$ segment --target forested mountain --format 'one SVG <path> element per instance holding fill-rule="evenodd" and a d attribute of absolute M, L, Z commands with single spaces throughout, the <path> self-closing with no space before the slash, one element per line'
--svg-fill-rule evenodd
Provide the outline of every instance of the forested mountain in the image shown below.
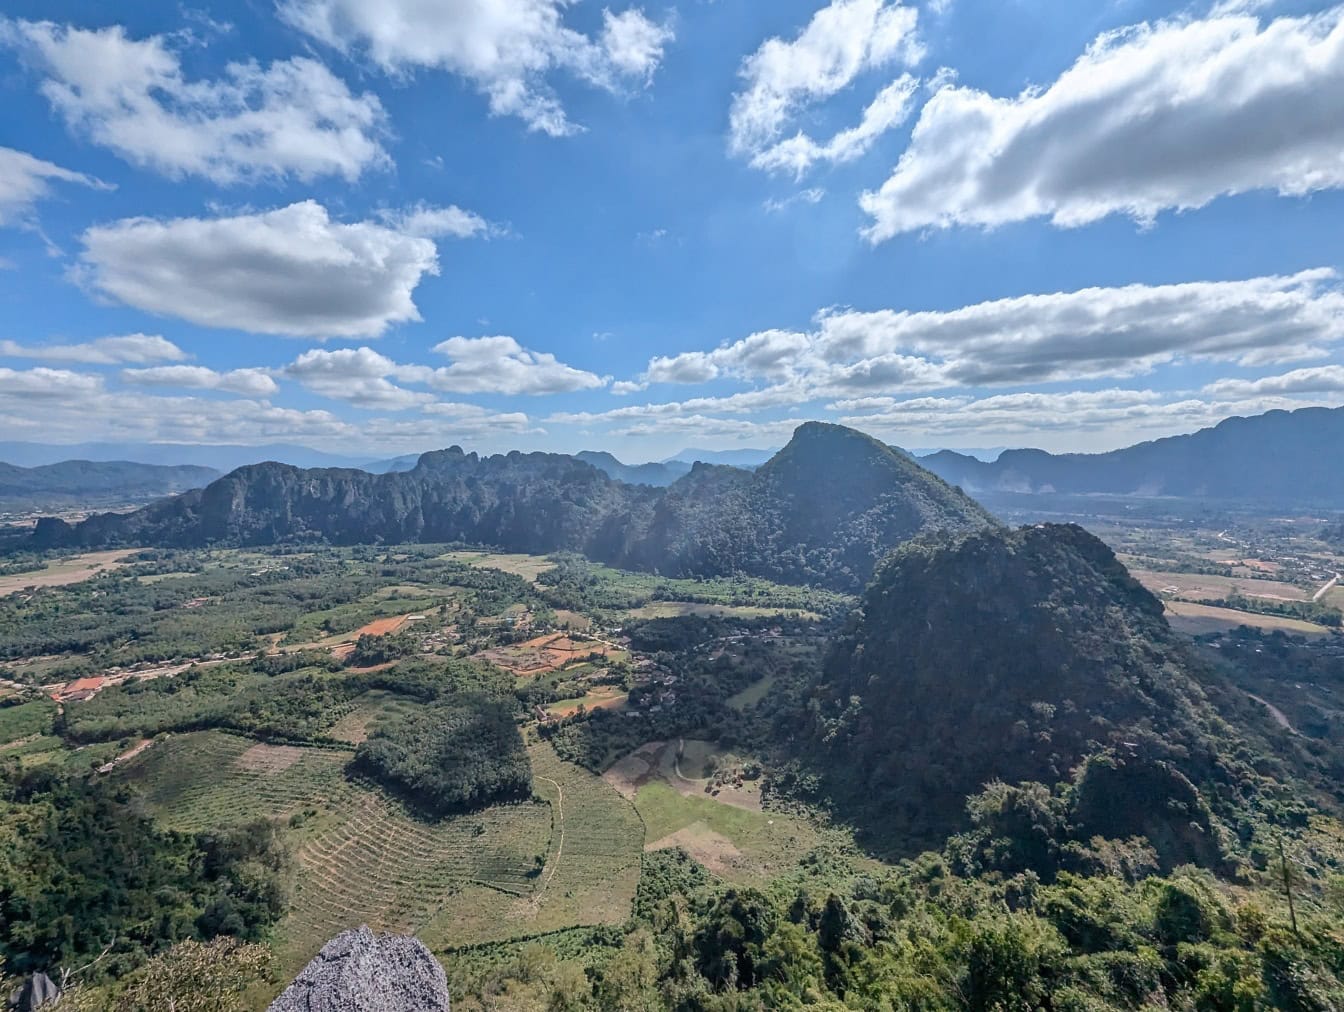
<path fill-rule="evenodd" d="M 576 551 L 598 561 L 676 576 L 710 576 L 741 573 L 856 590 L 869 579 L 878 561 L 900 542 L 929 529 L 965 529 L 995 522 L 977 503 L 874 439 L 840 426 L 810 423 L 799 428 L 790 444 L 757 472 L 701 464 L 665 490 L 621 483 L 586 463 L 565 455 L 513 453 L 482 458 L 456 448 L 424 454 L 411 472 L 374 475 L 358 470 L 304 470 L 274 463 L 242 468 L 203 488 L 125 515 L 101 514 L 74 526 L 52 519 L 41 520 L 32 539 L 36 546 L 151 545 L 169 547 L 264 544 L 318 539 L 338 544 L 468 541 L 524 552 Z"/>
<path fill-rule="evenodd" d="M 1214 863 L 1217 846 L 1204 802 L 1191 784 L 1243 782 L 1248 773 L 1230 774 L 1228 734 L 1200 686 L 1211 674 L 1167 625 L 1160 602 L 1132 578 L 1104 544 L 1077 526 L 1044 525 L 1017 530 L 989 529 L 964 536 L 917 540 L 896 551 L 871 584 L 858 615 L 835 643 L 815 698 L 815 735 L 832 767 L 837 791 L 889 826 L 945 833 L 963 820 L 965 799 L 993 781 L 1067 782 L 1090 755 L 1074 791 L 1073 823 L 1110 839 L 1144 835 L 1174 862 Z"/>
<path fill-rule="evenodd" d="M 124 461 L 96 462 L 85 460 L 68 460 L 64 462 L 28 468 L 0 462 L 0 505 L 9 508 L 38 508 L 71 502 L 147 499 L 201 487 L 219 476 L 219 472 L 206 467 L 192 466 L 157 466 Z"/>
<path fill-rule="evenodd" d="M 1033 449 L 1007 450 L 991 463 L 947 450 L 919 459 L 922 466 L 971 492 L 1062 493 L 1095 493 L 1207 497 L 1227 500 L 1337 504 L 1344 496 L 1344 471 L 1325 464 L 1337 457 L 1344 440 L 1344 409 L 1306 408 L 1291 412 L 1275 411 L 1249 418 L 1235 417 L 1190 435 L 1170 437 L 1102 454 L 1053 454 Z"/>
<path fill-rule="evenodd" d="M 612 478 L 631 484 L 641 484 L 655 486 L 668 486 L 691 470 L 691 465 L 681 460 L 673 460 L 632 465 L 624 464 L 611 454 L 603 451 L 580 451 L 575 457 L 598 468 Z"/>

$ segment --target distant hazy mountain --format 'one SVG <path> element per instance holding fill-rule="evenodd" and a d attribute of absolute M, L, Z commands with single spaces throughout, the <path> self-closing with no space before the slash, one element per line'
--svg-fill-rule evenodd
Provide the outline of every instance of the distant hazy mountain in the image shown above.
<path fill-rule="evenodd" d="M 241 468 L 206 487 L 128 514 L 102 514 L 74 526 L 53 518 L 40 521 L 32 541 L 39 546 L 161 545 L 165 546 L 250 545 L 309 540 L 348 544 L 469 541 L 525 552 L 577 551 L 599 561 L 676 576 L 714 576 L 738 573 L 857 590 L 870 578 L 879 560 L 903 541 L 929 530 L 977 528 L 995 523 L 978 504 L 900 454 L 866 435 L 840 426 L 809 422 L 799 428 L 789 444 L 757 472 L 703 463 L 665 489 L 622 483 L 586 462 L 565 455 L 519 452 L 482 458 L 455 447 L 422 455 L 413 471 L 376 474 L 350 469 L 304 470 L 274 462 Z"/>
<path fill-rule="evenodd" d="M 29 468 L 0 463 L 0 507 L 8 510 L 53 508 L 70 505 L 106 505 L 112 502 L 131 503 L 202 487 L 219 476 L 219 472 L 210 468 L 195 466 L 156 466 L 124 461 L 94 462 L 82 460 L 69 461 Z"/>
<path fill-rule="evenodd" d="M 747 468 L 756 468 L 768 460 L 779 450 L 775 449 L 760 449 L 748 448 L 722 451 L 688 448 L 667 459 L 666 462 L 683 462 L 690 464 L 701 462 Z"/>
<path fill-rule="evenodd" d="M 632 465 L 624 464 L 610 453 L 597 451 L 582 451 L 574 455 L 577 459 L 587 462 L 613 478 L 631 484 L 639 484 L 662 487 L 671 484 L 691 470 L 691 464 L 681 460 L 673 460 Z"/>
<path fill-rule="evenodd" d="M 403 472 L 413 470 L 419 460 L 420 454 L 409 454 L 393 458 L 369 462 L 359 465 L 359 469 L 378 474 L 393 472 Z"/>
<path fill-rule="evenodd" d="M 293 444 L 272 444 L 260 446 L 179 444 L 175 443 L 114 443 L 92 442 L 77 444 L 49 444 L 26 442 L 0 442 L 0 460 L 22 467 L 34 467 L 75 459 L 99 462 L 117 461 L 159 465 L 191 464 L 226 472 L 248 464 L 276 461 L 303 467 L 355 467 L 367 462 L 367 457 L 348 457 L 332 454 Z"/>
<path fill-rule="evenodd" d="M 1204 497 L 1217 500 L 1344 504 L 1344 469 L 1339 466 L 1344 439 L 1344 409 L 1305 408 L 1293 412 L 1275 411 L 1249 418 L 1235 417 L 1190 435 L 1170 437 L 1103 454 L 1052 454 L 1039 450 L 1007 450 L 991 463 L 946 450 L 920 459 L 921 465 L 973 494 L 996 492 L 1031 493 L 1099 493 L 1148 496 Z"/>

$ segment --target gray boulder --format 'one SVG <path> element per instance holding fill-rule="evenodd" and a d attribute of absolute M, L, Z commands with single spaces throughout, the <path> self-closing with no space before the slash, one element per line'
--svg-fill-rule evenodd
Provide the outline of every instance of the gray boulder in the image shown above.
<path fill-rule="evenodd" d="M 450 1012 L 450 1001 L 444 970 L 423 943 L 413 937 L 392 935 L 375 936 L 366 925 L 356 930 L 349 930 L 330 940 L 287 989 L 270 1006 L 268 1012 Z"/>
<path fill-rule="evenodd" d="M 9 1008 L 15 1012 L 33 1012 L 58 1002 L 62 992 L 53 981 L 44 973 L 39 972 L 26 979 L 21 987 L 9 996 Z"/>

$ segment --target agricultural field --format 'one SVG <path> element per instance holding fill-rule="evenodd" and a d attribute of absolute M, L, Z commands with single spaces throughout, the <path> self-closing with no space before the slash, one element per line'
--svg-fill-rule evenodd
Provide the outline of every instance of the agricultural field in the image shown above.
<path fill-rule="evenodd" d="M 550 571 L 555 567 L 555 563 L 547 557 L 522 554 L 496 553 L 484 551 L 456 551 L 439 556 L 443 559 L 485 569 L 493 569 L 521 577 L 531 583 L 536 584 L 542 574 Z"/>
<path fill-rule="evenodd" d="M 1267 615 L 1182 601 L 1167 601 L 1166 606 L 1168 620 L 1173 628 L 1193 636 L 1221 632 L 1244 625 L 1252 628 L 1311 636 L 1329 636 L 1335 634 L 1333 630 L 1317 624 L 1284 616 Z"/>
<path fill-rule="evenodd" d="M 621 614 L 628 619 L 653 619 L 681 617 L 691 615 L 718 617 L 749 618 L 777 617 L 785 615 L 797 615 L 808 620 L 818 621 L 821 616 L 811 612 L 779 607 L 764 607 L 748 605 L 728 605 L 697 602 L 667 601 L 660 600 L 626 610 Z"/>
<path fill-rule="evenodd" d="M 48 561 L 43 569 L 0 576 L 0 597 L 30 588 L 43 588 L 63 586 L 82 582 L 103 573 L 114 571 L 130 556 L 136 554 L 136 549 L 121 549 L 109 551 L 95 552 L 58 558 Z"/>

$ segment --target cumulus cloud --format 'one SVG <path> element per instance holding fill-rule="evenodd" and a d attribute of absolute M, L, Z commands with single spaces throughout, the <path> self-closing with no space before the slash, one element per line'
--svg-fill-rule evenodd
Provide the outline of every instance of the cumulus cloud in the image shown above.
<path fill-rule="evenodd" d="M 312 349 L 303 353 L 285 369 L 286 375 L 300 382 L 304 387 L 329 398 L 343 401 L 363 409 L 403 410 L 435 401 L 433 394 L 408 390 L 397 385 L 387 378 L 415 369 L 405 370 L 389 358 L 365 347 L 354 349 L 323 350 Z"/>
<path fill-rule="evenodd" d="M 387 0 L 377 5 L 360 0 L 279 0 L 280 17 L 313 38 L 342 52 L 362 51 L 388 73 L 402 74 L 418 68 L 441 69 L 465 78 L 486 96 L 492 114 L 519 117 L 531 129 L 559 137 L 576 131 L 547 79 L 561 70 L 588 83 L 609 90 L 648 81 L 674 34 L 669 26 L 656 24 L 635 8 L 615 14 L 605 10 L 600 36 L 593 38 L 565 25 L 566 0 L 455 0 L 434 4 L 413 0 Z"/>
<path fill-rule="evenodd" d="M 72 395 L 85 395 L 98 391 L 103 383 L 99 376 L 43 367 L 25 370 L 0 368 L 0 395 L 22 399 L 40 399 L 66 397 Z"/>
<path fill-rule="evenodd" d="M 262 66 L 255 62 L 231 63 L 217 80 L 188 80 L 167 36 L 131 39 L 120 25 L 94 30 L 22 20 L 0 22 L 0 40 L 19 50 L 45 77 L 41 91 L 70 128 L 136 165 L 176 177 L 195 175 L 226 184 L 289 176 L 305 179 L 334 174 L 353 181 L 367 169 L 391 163 L 379 140 L 385 131 L 385 115 L 376 95 L 355 95 L 320 62 L 300 56 Z"/>
<path fill-rule="evenodd" d="M 132 364 L 181 361 L 189 357 L 177 346 L 159 335 L 136 334 L 106 337 L 75 344 L 24 345 L 10 340 L 0 340 L 0 356 L 8 357 L 38 359 L 43 361 L 101 365 Z"/>
<path fill-rule="evenodd" d="M 905 74 L 881 90 L 865 110 L 859 125 L 838 132 L 827 141 L 818 142 L 802 131 L 761 151 L 752 157 L 751 165 L 769 171 L 787 171 L 799 179 L 816 163 L 821 161 L 839 164 L 852 161 L 864 155 L 882 134 L 905 121 L 913 109 L 918 80 Z"/>
<path fill-rule="evenodd" d="M 916 83 L 907 74 L 883 88 L 865 110 L 860 124 L 820 143 L 800 131 L 792 138 L 782 139 L 789 123 L 812 105 L 827 100 L 851 85 L 860 74 L 896 63 L 915 64 L 923 55 L 916 36 L 917 10 L 884 0 L 834 0 L 815 14 L 807 26 L 792 41 L 772 37 L 744 61 L 741 71 L 743 89 L 734 95 L 730 111 L 730 152 L 765 170 L 787 169 L 801 174 L 817 160 L 848 161 L 865 153 L 879 135 L 904 120 L 908 114 Z"/>
<path fill-rule="evenodd" d="M 1204 394 L 1223 398 L 1314 393 L 1344 393 L 1344 365 L 1329 365 L 1319 367 L 1299 369 L 1279 375 L 1264 377 L 1253 380 L 1239 379 L 1222 379 L 1208 385 L 1203 390 Z"/>
<path fill-rule="evenodd" d="M 554 354 L 530 351 L 508 336 L 492 336 L 473 338 L 457 336 L 435 345 L 434 351 L 451 359 L 451 365 L 433 370 L 427 381 L 437 389 L 459 393 L 494 393 L 511 395 L 526 394 L 533 395 L 571 392 L 603 387 L 607 380 L 592 373 L 572 367 L 557 360 Z"/>
<path fill-rule="evenodd" d="M 438 415 L 450 411 L 429 392 L 409 390 L 399 384 L 426 386 L 439 391 L 459 393 L 490 393 L 502 395 L 537 395 L 577 391 L 602 386 L 607 380 L 559 362 L 553 355 L 529 351 L 511 337 L 453 338 L 440 343 L 434 350 L 453 360 L 446 367 L 399 363 L 367 347 L 334 350 L 310 349 L 285 368 L 285 373 L 314 392 L 364 408 L 402 409 L 420 406 Z M 453 405 L 453 410 L 467 410 L 465 405 Z"/>
<path fill-rule="evenodd" d="M 93 177 L 61 167 L 22 151 L 0 146 L 0 225 L 11 224 L 28 216 L 34 204 L 49 195 L 52 182 L 67 182 L 102 189 L 111 188 Z"/>
<path fill-rule="evenodd" d="M 1320 13 L 1263 22 L 1252 13 L 1226 11 L 1206 18 L 1164 21 L 1104 34 L 1054 83 L 1003 99 L 973 88 L 946 84 L 925 104 L 895 171 L 879 190 L 863 194 L 860 204 L 873 220 L 866 234 L 874 243 L 905 232 L 957 226 L 990 227 L 1043 216 L 1062 227 L 1078 226 L 1118 213 L 1150 224 L 1161 211 L 1200 208 L 1218 197 L 1266 189 L 1293 196 L 1344 186 L 1344 123 L 1336 98 L 1344 89 L 1344 6 Z"/>
<path fill-rule="evenodd" d="M 1003 386 L 1134 376 L 1180 361 L 1225 361 L 1250 366 L 1320 357 L 1344 338 L 1344 295 L 1334 270 L 1316 269 L 1289 276 L 1272 276 L 1239 281 L 1089 289 L 995 300 L 947 311 L 826 309 L 817 315 L 813 331 L 765 331 L 715 349 L 654 358 L 641 378 L 644 382 L 697 384 L 725 376 L 785 385 L 797 398 L 838 397 L 959 387 Z"/>
<path fill-rule="evenodd" d="M 125 383 L 142 386 L 216 390 L 252 397 L 265 397 L 275 394 L 279 388 L 270 375 L 262 369 L 248 368 L 225 371 L 217 371 L 203 366 L 185 365 L 173 365 L 122 370 L 121 377 Z"/>
<path fill-rule="evenodd" d="M 394 323 L 421 319 L 411 296 L 423 276 L 439 272 L 434 242 L 371 222 L 343 223 L 332 220 L 324 206 L 310 200 L 275 210 L 227 217 L 170 219 L 131 218 L 85 230 L 78 277 L 91 289 L 133 307 L 207 326 L 299 337 L 377 337 Z"/>

